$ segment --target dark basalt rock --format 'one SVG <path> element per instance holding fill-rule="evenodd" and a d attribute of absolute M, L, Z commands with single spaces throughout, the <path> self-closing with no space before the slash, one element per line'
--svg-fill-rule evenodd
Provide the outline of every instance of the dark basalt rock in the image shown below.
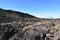
<path fill-rule="evenodd" d="M 49 32 L 48 28 L 46 28 L 46 25 L 44 25 L 44 28 L 42 24 L 41 25 L 38 25 L 36 24 L 36 25 L 34 25 L 34 29 L 30 30 L 27 32 L 27 31 L 26 32 L 22 32 L 22 30 L 24 27 L 23 27 L 22 26 L 20 27 L 20 26 L 16 25 L 16 24 L 4 24 L 4 25 L 0 24 L 0 40 L 45 40 L 46 37 L 46 34 Z M 43 35 L 41 36 L 41 35 Z M 37 26 L 36 25 L 37 25 Z M 51 26 L 51 25 L 50 26 Z M 49 27 L 49 26 L 48 26 Z M 22 28 L 21 27 L 22 27 Z"/>
<path fill-rule="evenodd" d="M 2 38 L 2 40 L 9 40 L 9 38 L 10 38 L 16 34 L 17 32 L 18 34 L 18 30 L 17 27 L 10 25 L 0 25 L 0 33 L 1 31 L 0 35 Z"/>

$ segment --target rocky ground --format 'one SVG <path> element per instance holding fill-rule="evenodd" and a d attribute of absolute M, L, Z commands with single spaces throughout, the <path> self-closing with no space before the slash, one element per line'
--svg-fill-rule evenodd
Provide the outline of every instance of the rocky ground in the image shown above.
<path fill-rule="evenodd" d="M 60 35 L 59 33 L 60 33 L 59 29 L 60 25 L 57 25 L 51 22 L 43 22 L 45 23 L 41 22 L 26 22 L 25 24 L 21 22 L 11 22 L 7 23 L 1 23 L 0 26 L 0 40 L 58 40 L 60 36 L 57 35 Z"/>

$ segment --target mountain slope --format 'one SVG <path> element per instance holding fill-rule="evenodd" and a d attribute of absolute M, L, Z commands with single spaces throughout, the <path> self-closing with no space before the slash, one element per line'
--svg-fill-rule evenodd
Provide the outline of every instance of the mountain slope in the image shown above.
<path fill-rule="evenodd" d="M 0 8 L 0 23 L 4 22 L 8 22 L 19 21 L 17 20 L 22 21 L 40 21 L 40 19 L 36 17 L 29 14 L 17 11 L 9 10 L 7 10 Z"/>
<path fill-rule="evenodd" d="M 7 16 L 7 15 L 11 17 L 13 17 L 20 18 L 18 17 L 25 18 L 37 18 L 34 16 L 30 15 L 26 13 L 20 12 L 19 11 L 7 10 L 0 8 L 0 15 L 2 15 L 2 17 Z"/>

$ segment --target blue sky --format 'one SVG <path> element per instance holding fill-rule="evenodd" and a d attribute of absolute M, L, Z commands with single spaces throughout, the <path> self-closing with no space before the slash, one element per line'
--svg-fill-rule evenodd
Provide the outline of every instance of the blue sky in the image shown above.
<path fill-rule="evenodd" d="M 23 12 L 28 13 L 32 15 L 34 15 L 38 17 L 49 17 L 60 18 L 60 0 L 0 0 L 0 8 L 9 9 L 15 10 Z"/>

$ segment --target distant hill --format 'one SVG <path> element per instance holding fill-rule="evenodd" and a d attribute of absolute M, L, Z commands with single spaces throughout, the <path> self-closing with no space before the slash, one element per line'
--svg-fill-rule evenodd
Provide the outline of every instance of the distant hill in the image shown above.
<path fill-rule="evenodd" d="M 0 8 L 0 17 L 8 17 L 19 18 L 19 17 L 22 18 L 37 18 L 34 16 L 30 15 L 30 14 L 17 11 L 11 10 L 7 10 Z"/>
<path fill-rule="evenodd" d="M 29 21 L 27 20 L 32 21 L 39 21 L 40 19 L 34 16 L 27 13 L 17 11 L 11 10 L 7 10 L 0 8 L 0 23 L 3 22 L 10 22 L 18 20 L 19 20 L 23 21 L 21 20 Z"/>

